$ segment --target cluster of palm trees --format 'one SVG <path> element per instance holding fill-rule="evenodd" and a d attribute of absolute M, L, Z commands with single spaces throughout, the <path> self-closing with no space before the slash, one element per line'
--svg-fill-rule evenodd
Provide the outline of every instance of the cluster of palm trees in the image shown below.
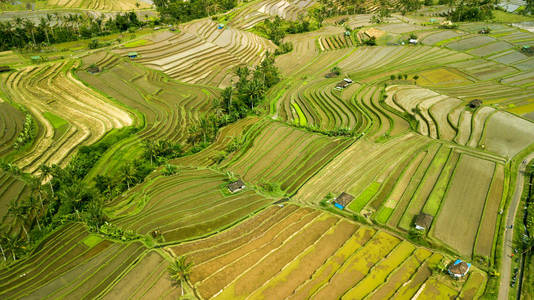
<path fill-rule="evenodd" d="M 172 21 L 185 22 L 192 20 L 209 16 L 232 9 L 239 3 L 235 0 L 192 0 L 188 1 L 176 0 L 154 0 L 154 3 L 158 11 L 164 19 L 167 19 Z"/>
<path fill-rule="evenodd" d="M 193 263 L 188 261 L 185 256 L 180 256 L 171 263 L 168 268 L 169 275 L 173 283 L 180 285 L 181 291 L 181 295 L 184 296 L 184 290 L 183 285 L 189 283 L 189 278 L 193 267 Z"/>
<path fill-rule="evenodd" d="M 97 36 L 106 35 L 115 32 L 127 31 L 131 27 L 137 27 L 142 25 L 133 11 L 128 13 L 107 17 L 102 14 L 96 17 L 89 14 L 67 14 L 61 15 L 57 13 L 42 16 L 36 24 L 32 18 L 18 18 L 0 23 L 0 51 L 16 48 L 37 48 L 51 44 L 90 38 Z"/>
<path fill-rule="evenodd" d="M 11 222 L 0 231 L 0 250 L 3 256 L 4 262 L 9 257 L 6 252 L 10 252 L 14 262 L 17 258 L 17 253 L 24 252 L 23 250 L 28 249 L 32 241 L 30 232 L 35 225 L 41 234 L 43 231 L 42 220 L 46 218 L 48 223 L 50 216 L 47 207 L 49 203 L 50 196 L 53 192 L 52 184 L 43 186 L 42 183 L 52 174 L 52 168 L 46 166 L 42 166 L 40 176 L 36 177 L 23 173 L 15 166 L 11 164 L 3 164 L 3 170 L 25 182 L 30 191 L 26 198 L 22 198 L 13 200 L 9 204 L 6 217 Z M 47 196 L 42 195 L 47 193 Z"/>

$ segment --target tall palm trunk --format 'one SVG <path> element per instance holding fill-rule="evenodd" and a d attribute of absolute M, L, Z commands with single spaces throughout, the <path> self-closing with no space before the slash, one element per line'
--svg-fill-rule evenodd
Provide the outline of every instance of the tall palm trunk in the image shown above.
<path fill-rule="evenodd" d="M 4 250 L 1 244 L 0 246 L 0 250 L 1 250 L 4 261 L 7 261 Z"/>

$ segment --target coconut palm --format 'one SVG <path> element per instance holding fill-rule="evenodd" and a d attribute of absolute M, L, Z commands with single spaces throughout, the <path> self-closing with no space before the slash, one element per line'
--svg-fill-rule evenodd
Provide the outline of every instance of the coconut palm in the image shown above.
<path fill-rule="evenodd" d="M 4 261 L 7 261 L 6 254 L 4 248 L 4 246 L 8 244 L 8 241 L 6 241 L 10 238 L 4 233 L 0 233 L 0 250 L 2 254 Z"/>
<path fill-rule="evenodd" d="M 16 223 L 20 223 L 23 230 L 27 238 L 28 243 L 30 239 L 29 234 L 27 230 L 25 225 L 26 219 L 26 207 L 21 205 L 14 200 L 12 200 L 8 208 L 8 215 L 12 216 L 15 222 Z"/>
<path fill-rule="evenodd" d="M 188 262 L 186 256 L 180 256 L 174 260 L 168 268 L 169 274 L 172 280 L 176 283 L 180 284 L 181 292 L 182 297 L 183 295 L 183 283 L 187 284 L 192 270 L 193 264 L 192 262 Z"/>

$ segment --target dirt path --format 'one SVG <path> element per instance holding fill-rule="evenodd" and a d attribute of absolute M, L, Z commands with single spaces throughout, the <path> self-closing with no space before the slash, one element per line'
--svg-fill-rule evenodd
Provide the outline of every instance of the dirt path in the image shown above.
<path fill-rule="evenodd" d="M 509 229 L 507 228 L 505 232 L 504 244 L 502 256 L 502 260 L 500 270 L 500 282 L 498 300 L 504 300 L 509 299 L 509 295 L 511 274 L 511 270 L 512 260 L 511 256 L 512 252 L 513 232 L 515 228 Z M 506 226 L 513 225 L 520 200 L 524 184 L 524 173 L 527 164 L 521 164 L 518 171 L 518 175 L 514 193 L 506 221 Z M 525 158 L 527 162 L 534 159 L 534 153 L 532 153 Z"/>

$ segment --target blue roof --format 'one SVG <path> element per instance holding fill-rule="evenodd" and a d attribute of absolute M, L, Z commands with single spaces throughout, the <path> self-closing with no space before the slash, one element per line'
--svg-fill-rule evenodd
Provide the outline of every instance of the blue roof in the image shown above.
<path fill-rule="evenodd" d="M 334 206 L 342 210 L 345 208 L 340 204 L 336 203 L 335 203 L 334 202 Z"/>

